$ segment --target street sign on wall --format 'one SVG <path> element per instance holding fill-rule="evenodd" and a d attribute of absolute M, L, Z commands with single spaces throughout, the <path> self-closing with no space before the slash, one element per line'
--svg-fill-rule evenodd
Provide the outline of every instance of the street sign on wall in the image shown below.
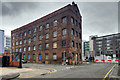
<path fill-rule="evenodd" d="M 4 53 L 4 30 L 0 30 L 0 53 Z"/>

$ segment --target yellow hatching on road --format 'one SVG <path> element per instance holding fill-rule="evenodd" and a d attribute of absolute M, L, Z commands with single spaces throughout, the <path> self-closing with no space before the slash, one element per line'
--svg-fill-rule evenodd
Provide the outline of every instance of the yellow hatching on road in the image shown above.
<path fill-rule="evenodd" d="M 109 71 L 105 76 L 103 80 L 107 79 L 106 78 L 116 65 L 116 63 Z"/>

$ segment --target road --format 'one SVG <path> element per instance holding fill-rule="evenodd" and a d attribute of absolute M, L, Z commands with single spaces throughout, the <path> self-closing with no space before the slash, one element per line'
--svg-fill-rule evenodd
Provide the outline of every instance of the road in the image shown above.
<path fill-rule="evenodd" d="M 103 79 L 105 76 L 114 65 L 115 64 L 100 64 L 94 63 L 96 64 L 85 64 L 84 66 L 84 64 L 77 66 L 68 66 L 54 65 L 44 65 L 40 64 L 42 65 L 37 64 L 33 65 L 34 64 L 28 64 L 28 66 L 32 65 L 30 66 L 38 68 L 40 67 L 44 67 L 53 68 L 57 70 L 57 72 L 45 74 L 46 75 L 36 75 L 32 74 L 35 76 L 29 78 L 98 78 Z M 24 67 L 27 67 L 27 65 L 24 65 Z"/>

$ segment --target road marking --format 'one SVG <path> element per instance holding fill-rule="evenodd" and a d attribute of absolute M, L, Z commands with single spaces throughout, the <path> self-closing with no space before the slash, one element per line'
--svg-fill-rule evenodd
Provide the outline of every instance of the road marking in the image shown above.
<path fill-rule="evenodd" d="M 54 71 L 50 71 L 47 73 L 52 73 L 57 72 L 57 70 L 52 68 L 40 67 L 41 70 L 41 68 L 44 69 L 49 69 Z M 33 75 L 35 76 L 31 76 L 23 77 L 24 78 L 31 78 L 36 76 L 38 75 Z M 45 74 L 46 74 L 46 73 L 45 72 Z"/>
<path fill-rule="evenodd" d="M 105 76 L 103 80 L 107 79 L 106 78 L 116 65 L 116 63 L 109 71 Z"/>

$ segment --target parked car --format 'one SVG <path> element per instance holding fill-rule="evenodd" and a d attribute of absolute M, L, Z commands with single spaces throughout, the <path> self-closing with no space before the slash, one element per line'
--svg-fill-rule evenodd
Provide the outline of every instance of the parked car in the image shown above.
<path fill-rule="evenodd" d="M 27 63 L 27 61 L 22 59 L 22 61 L 21 59 L 22 63 Z M 20 61 L 20 59 L 16 60 L 19 61 Z"/>

